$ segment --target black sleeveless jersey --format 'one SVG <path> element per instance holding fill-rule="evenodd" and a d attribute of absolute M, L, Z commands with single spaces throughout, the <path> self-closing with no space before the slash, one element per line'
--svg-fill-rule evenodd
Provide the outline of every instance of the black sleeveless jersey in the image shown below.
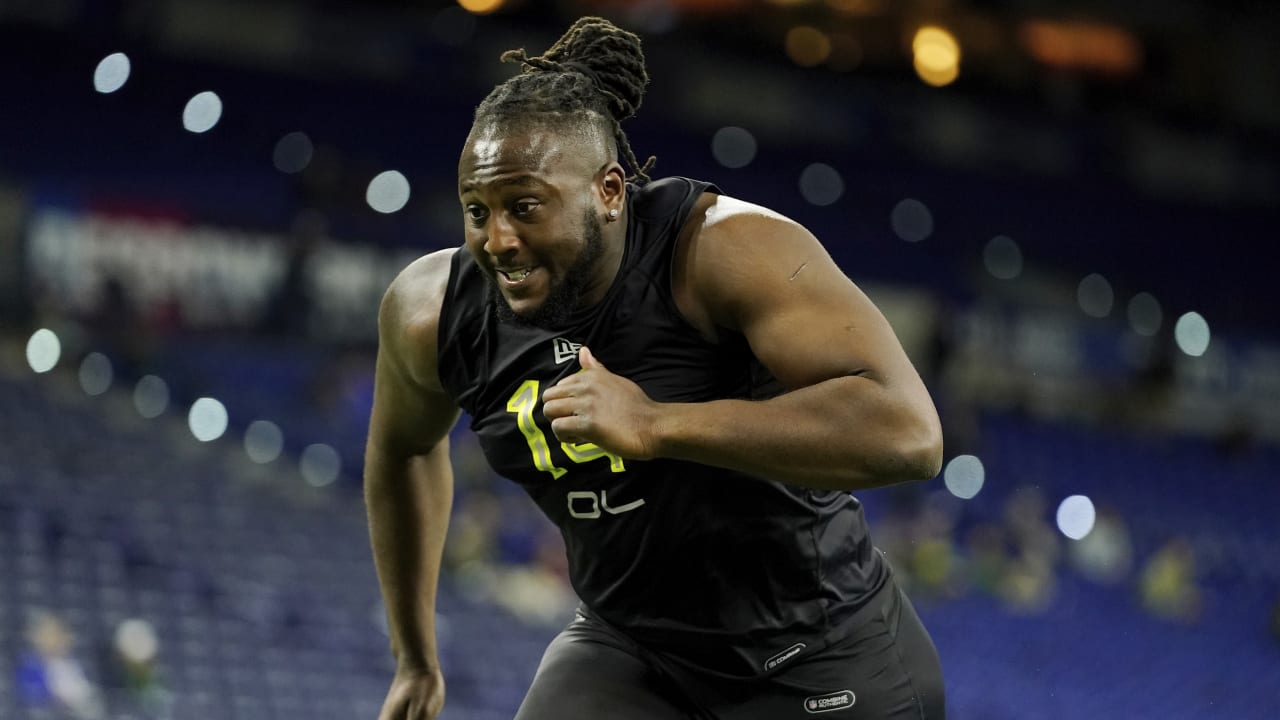
<path fill-rule="evenodd" d="M 849 493 L 805 489 L 730 470 L 670 459 L 639 461 L 612 457 L 596 446 L 559 443 L 542 412 L 542 391 L 579 369 L 576 350 L 584 343 L 610 371 L 632 380 L 657 402 L 694 402 L 728 398 L 765 398 L 782 390 L 754 356 L 742 335 L 728 334 L 718 345 L 705 341 L 676 308 L 671 289 L 671 267 L 676 238 L 697 198 L 714 186 L 682 178 L 667 178 L 640 188 L 629 186 L 625 255 L 615 281 L 600 304 L 578 312 L 564 328 L 555 331 L 500 322 L 490 306 L 489 282 L 464 247 L 454 254 L 439 327 L 438 364 L 442 384 L 465 412 L 494 471 L 520 484 L 561 531 L 566 542 L 572 584 L 589 611 L 669 659 L 724 676 L 755 677 L 823 647 L 842 633 L 840 625 L 883 584 L 887 570 L 879 552 L 872 546 L 861 505 Z"/>

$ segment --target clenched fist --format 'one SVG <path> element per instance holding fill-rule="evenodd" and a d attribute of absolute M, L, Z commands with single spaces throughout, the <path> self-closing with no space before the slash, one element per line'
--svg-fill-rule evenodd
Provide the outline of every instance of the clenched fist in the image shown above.
<path fill-rule="evenodd" d="M 591 353 L 588 347 L 584 346 L 579 351 L 579 360 L 583 370 L 562 380 L 543 392 L 543 412 L 551 422 L 553 432 L 560 441 L 572 443 L 593 443 L 608 452 L 626 459 L 652 459 L 657 454 L 655 429 L 660 413 L 660 404 L 650 399 L 636 383 L 610 372 Z"/>

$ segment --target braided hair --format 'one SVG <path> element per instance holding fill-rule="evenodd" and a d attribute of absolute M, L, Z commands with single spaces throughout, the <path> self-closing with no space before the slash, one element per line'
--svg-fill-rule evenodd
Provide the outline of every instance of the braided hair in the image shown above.
<path fill-rule="evenodd" d="M 648 79 L 640 38 L 599 17 L 583 17 L 578 20 L 542 55 L 530 57 L 524 49 L 509 50 L 501 55 L 502 62 L 517 62 L 523 65 L 522 72 L 497 86 L 477 108 L 474 121 L 523 122 L 538 116 L 604 120 L 617 148 L 634 173 L 626 179 L 642 184 L 650 180 L 648 173 L 657 160 L 652 156 L 641 166 L 632 150 L 621 123 L 635 115 L 641 103 Z"/>

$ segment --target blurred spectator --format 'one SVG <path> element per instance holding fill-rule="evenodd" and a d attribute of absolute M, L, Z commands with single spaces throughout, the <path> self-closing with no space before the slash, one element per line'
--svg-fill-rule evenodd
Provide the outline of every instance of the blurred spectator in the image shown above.
<path fill-rule="evenodd" d="M 1255 423 L 1244 408 L 1237 408 L 1231 413 L 1229 418 L 1214 437 L 1214 447 L 1227 460 L 1243 457 L 1249 454 L 1257 443 Z"/>
<path fill-rule="evenodd" d="M 967 556 L 966 575 L 971 586 L 984 594 L 995 595 L 999 592 L 1010 562 L 1005 531 L 999 526 L 992 523 L 979 523 L 968 530 L 965 543 Z"/>
<path fill-rule="evenodd" d="M 559 624 L 570 618 L 577 600 L 568 583 L 565 551 L 562 538 L 551 523 L 533 514 L 532 507 L 526 508 L 522 498 L 514 495 L 498 496 L 486 490 L 474 489 L 456 505 L 445 550 L 445 567 L 455 581 L 474 597 L 495 603 L 526 623 L 534 625 Z"/>
<path fill-rule="evenodd" d="M 1048 507 L 1044 492 L 1038 485 L 1023 485 L 1015 490 L 1007 499 L 1004 508 L 1004 520 L 1006 529 L 1014 545 L 1017 555 L 1029 563 L 1049 569 L 1056 565 L 1061 551 L 1058 534 L 1048 521 Z"/>
<path fill-rule="evenodd" d="M 1199 619 L 1202 607 L 1201 593 L 1195 582 L 1195 564 L 1193 551 L 1189 541 L 1181 537 L 1175 537 L 1163 545 L 1144 565 L 1140 578 L 1139 589 L 1143 606 L 1152 613 L 1162 618 L 1185 623 L 1194 623 Z"/>
<path fill-rule="evenodd" d="M 108 276 L 102 283 L 95 313 L 88 318 L 88 324 L 93 336 L 93 343 L 107 354 L 124 375 L 131 377 L 136 376 L 145 354 L 143 324 L 138 321 L 138 314 L 123 281 L 116 276 Z"/>
<path fill-rule="evenodd" d="M 287 241 L 287 258 L 284 273 L 265 309 L 259 323 L 259 331 L 268 335 L 287 337 L 300 337 L 306 334 L 310 317 L 311 299 L 307 275 L 311 257 L 317 245 L 328 236 L 328 221 L 320 211 L 310 209 L 300 211 L 295 217 Z"/>
<path fill-rule="evenodd" d="M 905 484 L 886 488 L 882 491 L 888 497 L 888 508 L 884 517 L 878 519 L 874 535 L 877 545 L 894 571 L 897 581 L 909 592 L 916 584 L 912 563 L 916 519 L 925 494 L 919 485 Z"/>
<path fill-rule="evenodd" d="M 1024 485 L 1015 490 L 1007 499 L 1004 510 L 1004 526 L 1013 547 L 1013 553 L 1000 584 L 1000 594 L 1009 609 L 1024 613 L 1038 613 L 1047 610 L 1056 589 L 1055 569 L 1061 552 L 1057 534 L 1047 521 L 1047 504 L 1042 490 L 1037 486 Z"/>
<path fill-rule="evenodd" d="M 570 618 L 577 601 L 568 581 L 567 559 L 561 535 L 528 498 L 504 480 L 496 481 L 472 435 L 460 438 L 455 451 L 455 504 L 444 553 L 445 569 L 464 591 L 477 599 L 494 603 L 529 625 L 560 625 Z"/>
<path fill-rule="evenodd" d="M 1157 429 L 1165 426 L 1176 394 L 1175 385 L 1177 358 L 1180 354 L 1169 323 L 1162 326 L 1154 337 L 1139 341 L 1133 376 L 1118 391 L 1108 396 L 1114 404 L 1103 417 L 1118 420 L 1129 427 Z"/>
<path fill-rule="evenodd" d="M 108 689 L 111 709 L 117 716 L 125 713 L 138 714 L 150 720 L 166 720 L 171 717 L 171 695 L 161 681 L 156 663 L 159 647 L 158 637 L 152 624 L 144 619 L 126 619 L 118 625 L 113 637 L 106 664 L 105 684 Z"/>
<path fill-rule="evenodd" d="M 556 529 L 548 524 L 533 538 L 534 556 L 530 563 L 519 565 L 510 565 L 499 568 L 492 589 L 492 600 L 529 625 L 560 626 L 570 619 L 578 601 L 569 584 L 562 537 Z"/>
<path fill-rule="evenodd" d="M 1020 556 L 1010 562 L 999 586 L 1000 595 L 1008 609 L 1012 612 L 1020 614 L 1040 614 L 1048 609 L 1056 589 L 1056 580 L 1051 569 L 1031 561 L 1026 556 Z"/>
<path fill-rule="evenodd" d="M 957 362 L 957 355 L 961 348 L 961 312 L 956 303 L 944 299 L 940 301 L 923 355 L 922 374 L 930 390 L 943 421 L 944 445 L 949 455 L 973 453 L 981 443 L 979 409 L 972 396 L 973 392 L 965 387 L 962 363 Z"/>
<path fill-rule="evenodd" d="M 444 555 L 445 570 L 465 580 L 467 576 L 485 568 L 495 562 L 497 527 L 500 520 L 500 510 L 497 498 L 491 493 L 482 489 L 458 494 L 450 524 Z"/>
<path fill-rule="evenodd" d="M 953 496 L 945 492 L 934 492 L 926 496 L 910 533 L 913 545 L 909 561 L 910 570 L 916 581 L 914 588 L 915 592 L 934 597 L 953 597 L 963 588 L 958 582 L 958 559 L 954 541 L 957 516 L 960 509 Z"/>
<path fill-rule="evenodd" d="M 1129 577 L 1133 566 L 1133 546 L 1128 527 L 1118 510 L 1111 507 L 1103 506 L 1098 509 L 1093 529 L 1085 537 L 1069 545 L 1069 558 L 1073 566 L 1082 576 L 1100 584 L 1117 584 Z"/>
<path fill-rule="evenodd" d="M 106 717 L 99 689 L 91 682 L 81 663 L 72 653 L 75 643 L 74 635 L 57 616 L 47 612 L 36 612 L 28 623 L 26 636 L 29 646 L 18 662 L 15 682 L 20 702 L 30 708 L 44 708 L 63 712 L 78 720 L 95 720 Z"/>

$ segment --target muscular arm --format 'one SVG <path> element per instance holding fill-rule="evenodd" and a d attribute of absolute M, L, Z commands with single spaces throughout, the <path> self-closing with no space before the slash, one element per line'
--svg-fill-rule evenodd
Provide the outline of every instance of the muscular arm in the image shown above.
<path fill-rule="evenodd" d="M 788 390 L 780 396 L 764 401 L 727 400 L 681 404 L 652 403 L 635 385 L 613 375 L 579 373 L 546 392 L 546 412 L 561 440 L 591 441 L 625 457 L 672 457 L 718 466 L 818 489 L 859 489 L 933 477 L 941 464 L 941 429 L 931 398 L 883 315 L 839 269 L 818 241 L 798 224 L 761 208 L 726 197 L 704 204 L 705 214 L 695 218 L 675 263 L 676 300 L 695 326 L 711 337 L 721 328 L 744 334 L 756 356 Z M 597 364 L 589 357 L 583 367 Z"/>
<path fill-rule="evenodd" d="M 438 575 L 452 499 L 453 480 L 449 457 L 448 434 L 459 413 L 440 385 L 436 370 L 436 337 L 441 299 L 448 273 L 449 250 L 420 258 L 396 279 L 386 293 L 379 314 L 379 349 L 376 368 L 374 398 L 366 449 L 364 486 L 373 553 L 388 617 L 392 648 L 401 671 L 438 675 L 434 610 Z"/>
<path fill-rule="evenodd" d="M 689 239 L 684 262 L 695 317 L 702 312 L 716 326 L 742 332 L 757 357 L 789 391 L 771 400 L 756 402 L 732 400 L 668 407 L 659 420 L 656 434 L 660 454 L 737 469 L 820 488 L 856 489 L 934 477 L 941 463 L 941 428 L 931 397 L 887 321 L 870 300 L 849 280 L 812 235 L 790 220 L 742 202 L 723 197 L 707 210 L 702 227 Z"/>

